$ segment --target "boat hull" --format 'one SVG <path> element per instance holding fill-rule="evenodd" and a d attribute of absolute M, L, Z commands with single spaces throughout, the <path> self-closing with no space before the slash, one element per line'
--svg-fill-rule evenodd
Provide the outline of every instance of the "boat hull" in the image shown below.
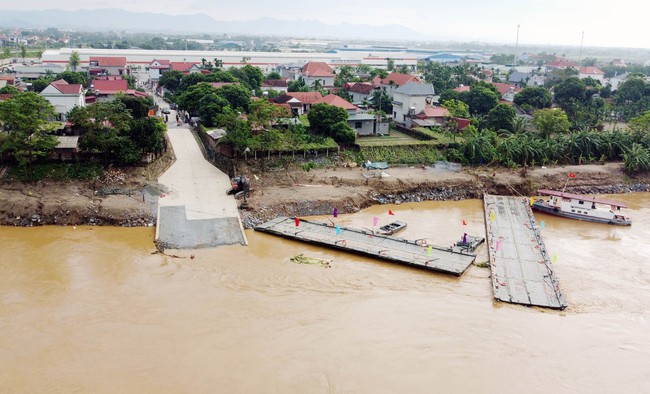
<path fill-rule="evenodd" d="M 621 220 L 602 218 L 580 214 L 572 213 L 563 211 L 558 207 L 551 206 L 545 202 L 539 201 L 535 201 L 531 209 L 552 215 L 573 219 L 597 223 L 609 224 L 618 225 L 628 226 L 632 224 L 631 220 L 625 219 Z"/>

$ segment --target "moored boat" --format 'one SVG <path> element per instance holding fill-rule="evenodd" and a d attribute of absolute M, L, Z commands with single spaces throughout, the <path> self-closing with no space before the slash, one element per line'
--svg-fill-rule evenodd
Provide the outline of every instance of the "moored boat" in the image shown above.
<path fill-rule="evenodd" d="M 632 225 L 632 220 L 621 213 L 621 208 L 628 208 L 625 203 L 557 191 L 543 189 L 538 191 L 539 195 L 548 197 L 548 199 L 541 198 L 533 201 L 532 209 L 549 214 L 573 219 L 601 223 L 620 225 Z M 610 208 L 604 208 L 601 206 L 607 206 Z"/>
<path fill-rule="evenodd" d="M 379 233 L 383 235 L 391 235 L 396 233 L 406 228 L 407 224 L 406 222 L 400 221 L 394 221 L 383 226 L 379 227 Z"/>

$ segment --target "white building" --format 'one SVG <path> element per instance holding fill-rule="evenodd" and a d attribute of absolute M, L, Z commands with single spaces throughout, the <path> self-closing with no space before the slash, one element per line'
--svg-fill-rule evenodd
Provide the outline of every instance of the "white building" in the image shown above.
<path fill-rule="evenodd" d="M 432 105 L 435 93 L 432 84 L 424 84 L 413 82 L 409 82 L 394 90 L 393 97 L 393 117 L 396 123 L 403 125 L 408 124 L 407 119 L 412 116 L 421 112 L 427 107 Z"/>
<path fill-rule="evenodd" d="M 76 106 L 85 106 L 84 90 L 82 84 L 69 84 L 64 80 L 61 79 L 53 82 L 44 89 L 40 94 L 52 104 L 60 118 L 61 122 L 66 120 L 66 114 Z"/>

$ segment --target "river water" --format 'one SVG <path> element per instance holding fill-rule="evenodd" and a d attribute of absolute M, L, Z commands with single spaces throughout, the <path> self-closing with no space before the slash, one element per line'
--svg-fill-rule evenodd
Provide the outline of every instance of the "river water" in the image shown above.
<path fill-rule="evenodd" d="M 81 227 L 0 228 L 0 392 L 98 393 L 241 392 L 321 393 L 325 392 L 420 393 L 576 393 L 638 393 L 650 391 L 650 193 L 607 197 L 627 201 L 634 224 L 628 228 L 580 222 L 535 214 L 546 223 L 542 233 L 550 253 L 558 257 L 555 268 L 570 307 L 561 312 L 498 303 L 493 300 L 488 269 L 472 266 L 460 279 L 422 271 L 248 231 L 249 247 L 229 246 L 206 250 L 168 252 L 181 257 L 152 254 L 154 229 Z M 339 215 L 340 224 L 371 228 L 373 215 L 383 224 L 394 218 L 406 221 L 409 227 L 400 235 L 411 239 L 427 237 L 432 243 L 448 247 L 465 231 L 471 234 L 485 234 L 481 201 L 435 202 L 373 207 L 353 215 Z M 291 257 L 299 254 L 331 260 L 331 268 L 290 262 Z M 483 245 L 477 261 L 488 260 Z"/>

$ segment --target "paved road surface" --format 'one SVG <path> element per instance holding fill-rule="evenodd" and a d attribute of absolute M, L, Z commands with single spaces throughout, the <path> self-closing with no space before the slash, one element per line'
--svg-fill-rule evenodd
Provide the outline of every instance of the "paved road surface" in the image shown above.
<path fill-rule="evenodd" d="M 158 216 L 156 234 L 156 239 L 163 248 L 182 249 L 203 248 L 238 243 L 243 244 L 247 243 L 240 220 L 236 202 L 233 196 L 226 195 L 226 191 L 231 188 L 229 177 L 204 159 L 197 141 L 186 125 L 177 127 L 174 122 L 176 113 L 169 114 L 168 133 L 177 160 L 159 179 L 159 183 L 167 187 L 169 192 L 160 195 L 158 205 Z"/>

